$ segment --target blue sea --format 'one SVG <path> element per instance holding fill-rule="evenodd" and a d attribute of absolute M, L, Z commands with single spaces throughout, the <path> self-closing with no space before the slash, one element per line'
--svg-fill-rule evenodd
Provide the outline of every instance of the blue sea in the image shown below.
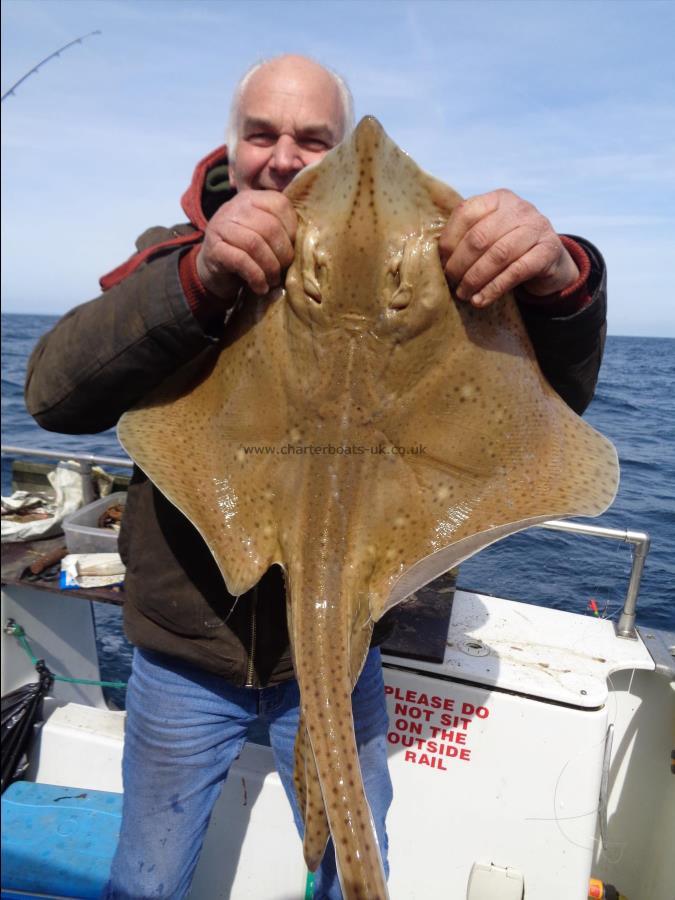
<path fill-rule="evenodd" d="M 608 337 L 597 393 L 584 418 L 616 444 L 621 464 L 621 486 L 612 508 L 595 522 L 611 528 L 647 531 L 653 541 L 645 568 L 638 604 L 638 625 L 675 630 L 675 339 L 659 338 Z M 499 542 L 462 565 L 458 584 L 485 593 L 590 615 L 589 602 L 593 597 L 602 615 L 616 621 L 621 611 L 632 563 L 629 544 L 533 529 Z M 124 455 L 112 430 L 93 436 L 58 435 L 42 431 L 27 414 L 23 401 L 23 385 L 28 357 L 38 338 L 54 324 L 56 317 L 29 315 L 2 315 L 2 443 L 15 445 L 117 456 Z M 122 633 L 119 608 L 95 603 L 97 634 L 103 677 L 109 679 L 126 678 L 132 652 Z M 11 491 L 11 458 L 2 456 L 2 494 Z M 124 696 L 115 691 L 111 698 L 120 705 Z"/>

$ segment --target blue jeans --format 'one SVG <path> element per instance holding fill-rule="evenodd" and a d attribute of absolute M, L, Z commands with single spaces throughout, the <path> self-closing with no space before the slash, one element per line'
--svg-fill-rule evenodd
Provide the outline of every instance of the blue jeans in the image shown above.
<path fill-rule="evenodd" d="M 196 867 L 213 807 L 230 767 L 242 750 L 249 725 L 259 717 L 267 723 L 277 768 L 291 806 L 298 831 L 302 836 L 303 826 L 293 787 L 294 745 L 299 715 L 299 689 L 295 680 L 262 689 L 235 688 L 220 677 L 195 668 L 179 660 L 136 649 L 127 694 L 127 716 L 123 764 L 124 796 L 121 833 L 105 896 L 109 900 L 144 900 L 150 898 L 177 900 L 186 896 Z M 393 796 L 386 755 L 387 715 L 379 649 L 371 650 L 353 693 L 353 713 L 361 768 L 387 875 L 388 871 L 385 817 Z M 331 840 L 315 878 L 314 898 L 333 900 L 342 898 Z"/>

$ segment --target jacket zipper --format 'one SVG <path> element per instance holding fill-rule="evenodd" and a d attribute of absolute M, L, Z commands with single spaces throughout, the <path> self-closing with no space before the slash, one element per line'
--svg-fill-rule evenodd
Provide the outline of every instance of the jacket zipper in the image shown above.
<path fill-rule="evenodd" d="M 247 674 L 246 687 L 254 687 L 254 667 L 255 653 L 256 631 L 256 617 L 258 594 L 258 584 L 253 589 L 252 593 L 251 604 L 250 633 L 249 657 Z"/>

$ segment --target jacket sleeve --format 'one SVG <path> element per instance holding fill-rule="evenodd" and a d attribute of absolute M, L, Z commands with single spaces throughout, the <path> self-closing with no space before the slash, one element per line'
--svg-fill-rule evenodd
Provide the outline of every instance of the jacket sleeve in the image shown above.
<path fill-rule="evenodd" d="M 182 250 L 178 250 L 142 265 L 137 271 L 99 297 L 70 311 L 38 342 L 29 360 L 25 393 L 27 409 L 45 430 L 75 434 L 97 433 L 115 425 L 122 413 L 179 367 L 215 343 L 218 337 L 206 333 L 189 308 L 179 278 L 178 265 Z"/>
<path fill-rule="evenodd" d="M 550 316 L 543 307 L 532 304 L 519 303 L 520 310 L 542 372 L 551 385 L 567 404 L 578 414 L 582 414 L 593 398 L 603 353 L 606 334 L 606 271 L 604 261 L 597 248 L 584 239 L 574 235 L 570 235 L 587 253 L 591 262 L 591 270 L 588 281 L 588 288 L 591 295 L 590 302 L 575 314 L 564 317 Z"/>

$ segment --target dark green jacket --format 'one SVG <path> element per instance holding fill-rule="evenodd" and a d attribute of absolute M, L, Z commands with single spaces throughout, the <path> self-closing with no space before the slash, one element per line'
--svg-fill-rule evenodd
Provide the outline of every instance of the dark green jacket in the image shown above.
<path fill-rule="evenodd" d="M 149 230 L 136 243 L 140 251 L 164 242 L 165 246 L 127 267 L 135 270 L 101 296 L 72 310 L 37 344 L 29 363 L 25 397 L 29 412 L 47 430 L 75 434 L 96 433 L 114 426 L 123 412 L 174 371 L 218 340 L 219 327 L 204 327 L 188 307 L 179 276 L 178 261 L 186 247 L 171 245 L 175 238 L 195 232 L 231 193 L 222 188 L 222 160 L 212 153 L 208 167 L 201 164 L 183 203 L 193 224 Z M 119 548 L 127 569 L 125 585 L 125 630 L 133 644 L 187 660 L 238 685 L 265 686 L 291 677 L 292 670 L 286 621 L 283 576 L 277 566 L 269 570 L 257 587 L 234 603 L 207 546 L 192 525 L 156 490 L 145 474 L 136 468 L 130 485 Z M 544 374 L 563 399 L 580 414 L 589 403 L 595 388 L 604 343 L 606 290 L 603 258 L 592 245 L 577 238 L 591 258 L 591 303 L 574 315 L 557 319 L 531 305 L 523 306 L 524 319 Z M 388 629 L 383 619 L 373 640 L 379 642 Z"/>

